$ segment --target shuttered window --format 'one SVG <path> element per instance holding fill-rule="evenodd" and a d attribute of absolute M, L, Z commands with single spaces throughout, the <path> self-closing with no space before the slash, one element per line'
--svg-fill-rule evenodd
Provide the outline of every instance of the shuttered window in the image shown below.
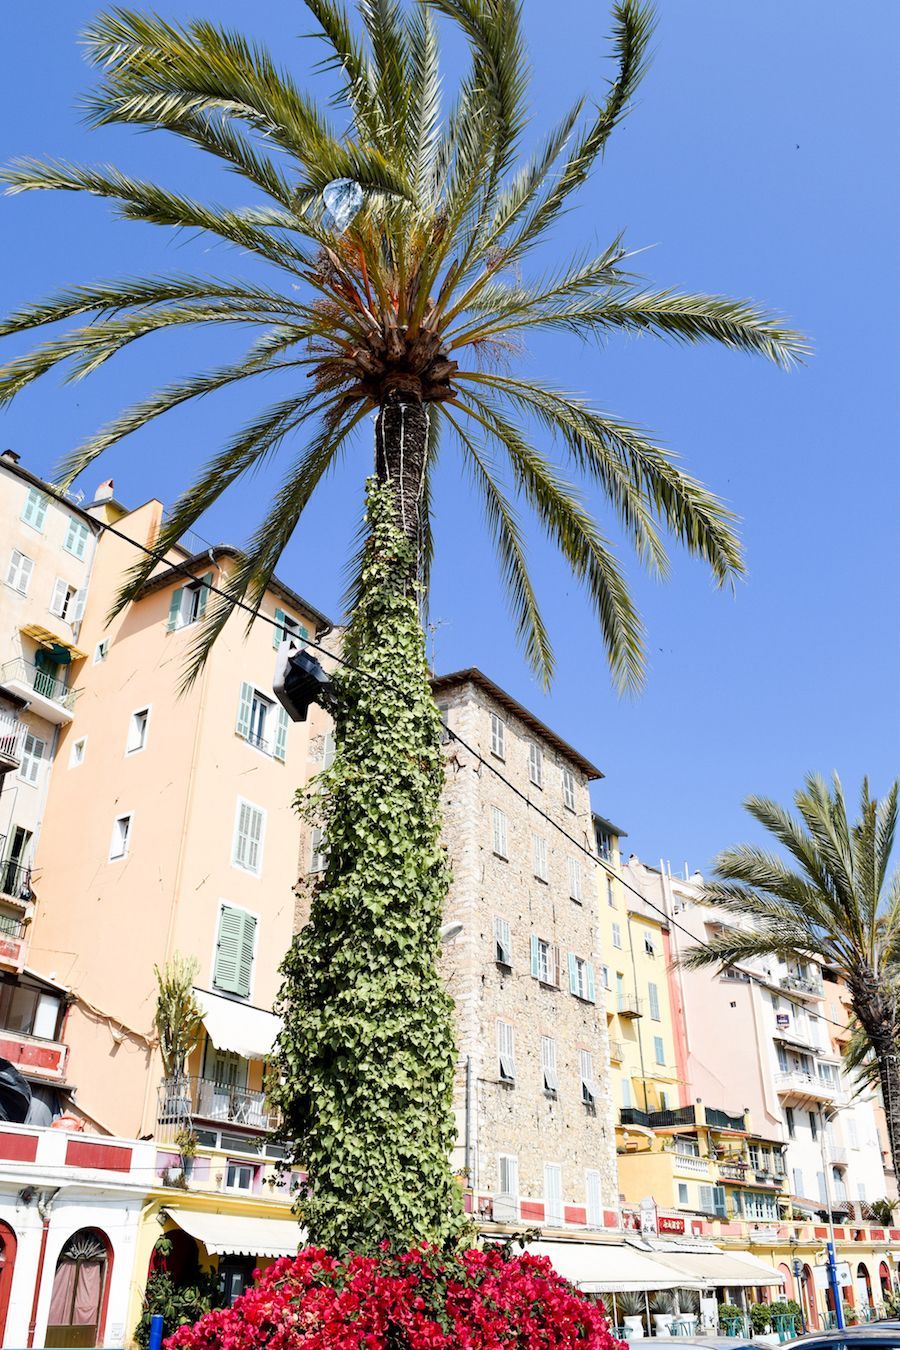
<path fill-rule="evenodd" d="M 648 985 L 649 1007 L 652 1020 L 659 1021 L 660 1017 L 659 990 L 656 983 L 650 982 Z"/>
<path fill-rule="evenodd" d="M 557 946 L 532 934 L 531 939 L 531 970 L 532 976 L 544 984 L 558 987 L 560 980 L 560 954 Z"/>
<path fill-rule="evenodd" d="M 260 808 L 242 799 L 238 799 L 236 814 L 233 861 L 236 866 L 258 875 L 261 871 L 265 812 Z"/>
<path fill-rule="evenodd" d="M 214 574 L 209 572 L 196 580 L 176 589 L 171 595 L 167 624 L 168 631 L 172 631 L 191 624 L 205 617 L 208 597 Z"/>
<path fill-rule="evenodd" d="M 225 904 L 220 913 L 213 982 L 216 988 L 245 997 L 250 995 L 257 918 L 245 911 Z"/>
<path fill-rule="evenodd" d="M 502 1081 L 509 1082 L 515 1082 L 514 1029 L 512 1025 L 502 1020 L 497 1020 L 498 1059 L 499 1063 L 499 1075 Z"/>
<path fill-rule="evenodd" d="M 582 1092 L 582 1100 L 584 1104 L 591 1107 L 595 1105 L 596 1089 L 594 1080 L 593 1057 L 591 1051 L 581 1050 L 579 1054 L 580 1069 Z"/>
<path fill-rule="evenodd" d="M 311 832 L 310 849 L 310 873 L 318 873 L 324 871 L 327 863 L 326 853 L 324 849 L 324 833 L 321 827 L 314 827 Z"/>
<path fill-rule="evenodd" d="M 519 1190 L 518 1175 L 518 1162 L 516 1156 L 501 1154 L 499 1158 L 498 1175 L 498 1193 L 506 1197 L 517 1198 Z"/>
<path fill-rule="evenodd" d="M 37 783 L 39 776 L 41 763 L 44 757 L 46 749 L 46 743 L 29 732 L 24 737 L 19 777 L 29 784 Z"/>
<path fill-rule="evenodd" d="M 574 776 L 571 770 L 563 767 L 562 774 L 563 802 L 566 809 L 573 812 L 575 811 L 575 789 Z"/>
<path fill-rule="evenodd" d="M 599 1171 L 593 1170 L 588 1170 L 585 1175 L 586 1181 L 586 1211 L 587 1225 L 592 1228 L 602 1228 L 602 1203 L 601 1180 Z"/>
<path fill-rule="evenodd" d="M 569 892 L 570 898 L 580 903 L 582 900 L 582 888 L 580 863 L 577 859 L 570 857 L 568 861 Z"/>
<path fill-rule="evenodd" d="M 533 873 L 536 878 L 546 882 L 548 878 L 547 873 L 547 847 L 546 840 L 537 833 L 532 833 Z"/>
<path fill-rule="evenodd" d="M 501 917 L 495 917 L 495 958 L 497 962 L 506 965 L 511 965 L 511 937 L 509 920 Z"/>
<path fill-rule="evenodd" d="M 664 1041 L 661 1036 L 654 1036 L 654 1049 L 655 1061 L 658 1066 L 664 1066 L 666 1062 L 665 1058 Z"/>
<path fill-rule="evenodd" d="M 508 859 L 507 846 L 507 817 L 503 811 L 494 805 L 492 809 L 492 846 L 494 854 L 503 859 Z"/>
<path fill-rule="evenodd" d="M 65 550 L 72 554 L 79 559 L 84 558 L 89 532 L 86 523 L 76 518 L 72 518 L 69 523 L 63 546 Z"/>
<path fill-rule="evenodd" d="M 505 760 L 505 725 L 502 719 L 496 713 L 491 713 L 491 753 L 500 760 Z"/>
<path fill-rule="evenodd" d="M 563 1223 L 562 1170 L 559 1164 L 546 1164 L 544 1170 L 545 1210 L 545 1219 L 547 1223 L 558 1226 Z"/>
<path fill-rule="evenodd" d="M 531 783 L 541 790 L 543 786 L 543 755 L 540 747 L 536 742 L 531 742 L 529 746 L 529 775 Z"/>
<path fill-rule="evenodd" d="M 595 1002 L 595 979 L 593 965 L 572 953 L 569 953 L 568 961 L 570 993 L 586 1001 Z"/>
<path fill-rule="evenodd" d="M 22 594 L 26 594 L 32 573 L 34 564 L 32 559 L 17 550 L 13 550 L 11 557 L 6 579 L 7 584 Z"/>
<path fill-rule="evenodd" d="M 556 1043 L 553 1038 L 544 1036 L 541 1040 L 541 1061 L 544 1091 L 556 1098 L 558 1089 Z"/>
<path fill-rule="evenodd" d="M 27 495 L 21 517 L 22 521 L 39 532 L 43 531 L 48 503 L 48 498 L 36 489 L 31 487 Z"/>
<path fill-rule="evenodd" d="M 309 630 L 282 609 L 276 607 L 274 615 L 275 625 L 272 630 L 273 636 L 273 647 L 278 648 L 287 637 L 294 638 L 300 646 L 309 638 Z"/>

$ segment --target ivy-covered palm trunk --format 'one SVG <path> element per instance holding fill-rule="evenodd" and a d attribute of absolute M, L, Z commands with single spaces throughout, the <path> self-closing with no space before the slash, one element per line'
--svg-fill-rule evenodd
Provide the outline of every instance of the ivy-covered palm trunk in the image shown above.
<path fill-rule="evenodd" d="M 869 1040 L 876 1059 L 890 1147 L 895 1174 L 900 1176 L 900 1026 L 898 1028 L 896 998 L 892 983 L 868 969 L 862 969 L 851 975 L 848 982 L 852 997 L 852 1007 Z"/>
<path fill-rule="evenodd" d="M 345 634 L 343 652 L 348 664 L 337 668 L 336 759 L 321 779 L 312 817 L 324 826 L 327 858 L 324 873 L 312 891 L 310 917 L 284 962 L 280 1008 L 285 1023 L 279 1044 L 280 1087 L 276 1090 L 297 1161 L 309 1173 L 309 1191 L 300 1208 L 310 1240 L 334 1252 L 370 1250 L 383 1241 L 398 1247 L 426 1240 L 447 1248 L 459 1238 L 464 1220 L 448 1157 L 456 1139 L 452 1102 L 455 1054 L 452 1002 L 438 973 L 441 922 L 450 873 L 439 839 L 443 762 L 439 717 L 432 699 L 417 600 L 415 531 L 405 527 L 397 497 L 397 473 L 379 473 L 367 486 L 367 539 L 360 597 Z"/>

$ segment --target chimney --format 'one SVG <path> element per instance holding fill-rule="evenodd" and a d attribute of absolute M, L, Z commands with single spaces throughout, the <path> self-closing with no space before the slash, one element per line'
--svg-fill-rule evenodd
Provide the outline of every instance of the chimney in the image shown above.
<path fill-rule="evenodd" d="M 91 505 L 95 505 L 112 500 L 114 493 L 114 481 L 111 479 L 100 484 L 96 490 Z"/>
<path fill-rule="evenodd" d="M 20 455 L 15 452 L 11 449 L 7 448 L 0 456 L 2 459 L 15 465 L 20 464 Z"/>

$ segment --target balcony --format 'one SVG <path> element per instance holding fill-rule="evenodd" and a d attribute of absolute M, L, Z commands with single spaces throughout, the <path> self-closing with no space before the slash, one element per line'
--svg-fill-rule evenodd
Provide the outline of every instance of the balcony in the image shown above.
<path fill-rule="evenodd" d="M 842 1145 L 834 1145 L 826 1141 L 826 1156 L 829 1163 L 834 1166 L 841 1167 L 847 1167 L 849 1162 L 847 1149 Z"/>
<path fill-rule="evenodd" d="M 200 1077 L 185 1077 L 165 1081 L 159 1086 L 157 1124 L 170 1130 L 191 1129 L 200 1122 L 208 1122 L 265 1132 L 272 1130 L 277 1124 L 277 1117 L 268 1104 L 264 1093 Z"/>
<path fill-rule="evenodd" d="M 609 1053 L 610 1061 L 616 1063 L 622 1063 L 624 1056 L 624 1046 L 622 1040 L 609 1039 Z"/>
<path fill-rule="evenodd" d="M 707 1107 L 705 1111 L 705 1119 L 708 1127 L 719 1130 L 746 1131 L 746 1120 L 744 1116 L 733 1116 L 721 1110 Z"/>
<path fill-rule="evenodd" d="M 641 1018 L 643 1014 L 643 1001 L 634 994 L 624 993 L 618 996 L 614 1010 L 621 1017 L 629 1019 Z"/>
<path fill-rule="evenodd" d="M 0 861 L 0 900 L 14 901 L 22 905 L 28 903 L 34 899 L 31 868 L 14 861 Z"/>
<path fill-rule="evenodd" d="M 709 1172 L 709 1159 L 677 1150 L 672 1150 L 673 1169 L 676 1174 L 697 1177 L 708 1178 Z"/>
<path fill-rule="evenodd" d="M 46 721 L 59 725 L 70 723 L 73 717 L 75 701 L 80 691 L 67 687 L 65 683 L 22 658 L 16 658 L 0 666 L 0 689 L 26 702 L 31 710 Z"/>
<path fill-rule="evenodd" d="M 22 970 L 25 963 L 27 926 L 18 913 L 10 913 L 0 905 L 0 969 L 18 972 Z"/>
<path fill-rule="evenodd" d="M 720 1178 L 724 1181 L 729 1181 L 743 1183 L 747 1180 L 747 1174 L 748 1168 L 746 1162 L 734 1161 L 722 1161 L 718 1163 L 718 1171 Z"/>
<path fill-rule="evenodd" d="M 798 1070 L 775 1073 L 775 1085 L 777 1093 L 782 1096 L 798 1096 L 836 1102 L 842 1099 L 843 1093 L 838 1084 L 824 1079 L 817 1074 Z"/>
<path fill-rule="evenodd" d="M 50 1083 L 65 1083 L 68 1048 L 64 1043 L 32 1036 L 18 1030 L 0 1027 L 0 1056 L 8 1060 L 27 1078 Z"/>
<path fill-rule="evenodd" d="M 813 999 L 820 999 L 824 997 L 824 989 L 822 979 L 806 975 L 802 975 L 795 973 L 789 973 L 779 979 L 780 987 L 793 993 Z"/>
<path fill-rule="evenodd" d="M 15 714 L 7 712 L 0 712 L 0 775 L 9 771 L 17 769 L 21 761 L 23 743 L 26 730 L 25 724 L 21 722 Z"/>

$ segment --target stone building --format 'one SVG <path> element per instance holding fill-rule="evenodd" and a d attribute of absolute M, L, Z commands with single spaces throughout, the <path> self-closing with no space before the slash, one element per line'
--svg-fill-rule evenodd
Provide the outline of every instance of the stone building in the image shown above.
<path fill-rule="evenodd" d="M 457 1157 L 475 1214 L 498 1221 L 600 1227 L 617 1223 L 617 1191 L 608 1044 L 597 917 L 597 869 L 588 786 L 601 772 L 476 668 L 435 679 L 432 687 L 448 733 L 443 834 L 454 873 L 446 919 L 463 927 L 445 951 L 447 978 L 457 1006 L 460 1065 L 457 1095 L 459 1138 Z"/>

